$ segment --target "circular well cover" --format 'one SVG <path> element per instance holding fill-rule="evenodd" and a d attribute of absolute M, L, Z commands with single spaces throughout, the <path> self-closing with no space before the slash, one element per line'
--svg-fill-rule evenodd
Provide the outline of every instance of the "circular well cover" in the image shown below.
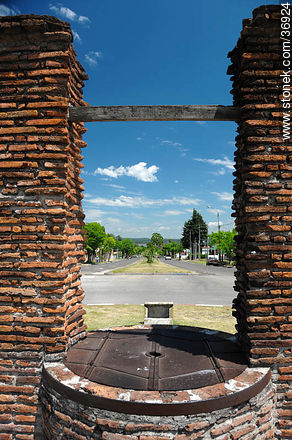
<path fill-rule="evenodd" d="M 139 329 L 126 328 L 121 330 L 98 331 L 88 334 L 86 338 L 69 349 L 65 365 L 76 374 L 94 382 L 110 386 L 139 390 L 155 390 L 159 391 L 193 389 L 225 382 L 241 374 L 247 367 L 244 356 L 238 345 L 220 336 L 217 332 L 188 330 L 177 327 L 173 328 L 158 327 Z"/>

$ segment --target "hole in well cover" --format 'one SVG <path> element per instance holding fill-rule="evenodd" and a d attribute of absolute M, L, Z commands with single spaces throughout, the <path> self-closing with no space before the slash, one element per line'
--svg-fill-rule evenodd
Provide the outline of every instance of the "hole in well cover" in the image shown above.
<path fill-rule="evenodd" d="M 162 355 L 162 354 L 156 351 L 152 351 L 148 353 L 146 353 L 146 356 L 155 357 L 161 357 Z"/>

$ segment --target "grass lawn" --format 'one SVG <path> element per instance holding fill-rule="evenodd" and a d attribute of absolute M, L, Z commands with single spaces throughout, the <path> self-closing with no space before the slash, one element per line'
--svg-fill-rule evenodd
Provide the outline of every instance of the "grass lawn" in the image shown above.
<path fill-rule="evenodd" d="M 232 316 L 230 307 L 195 306 L 193 305 L 174 305 L 173 316 L 175 325 L 185 325 L 201 327 L 224 331 L 230 333 L 235 333 L 235 320 Z M 144 307 L 140 305 L 98 305 L 94 306 L 84 306 L 87 313 L 85 316 L 85 321 L 88 326 L 88 331 L 93 330 L 124 325 L 133 325 L 143 323 L 144 317 Z"/>
<path fill-rule="evenodd" d="M 189 270 L 181 269 L 168 265 L 156 260 L 152 263 L 147 263 L 145 259 L 134 264 L 124 267 L 116 269 L 108 273 L 119 274 L 160 274 L 181 273 L 193 273 Z"/>

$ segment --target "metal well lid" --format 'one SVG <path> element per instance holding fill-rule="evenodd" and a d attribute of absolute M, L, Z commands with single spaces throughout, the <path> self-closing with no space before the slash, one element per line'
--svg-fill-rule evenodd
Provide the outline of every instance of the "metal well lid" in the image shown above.
<path fill-rule="evenodd" d="M 76 374 L 94 382 L 110 386 L 139 390 L 146 390 L 173 391 L 199 388 L 228 381 L 242 373 L 247 367 L 244 356 L 238 345 L 211 332 L 193 331 L 177 328 L 164 328 L 160 326 L 148 329 L 128 329 L 104 331 L 98 331 L 88 334 L 87 338 L 70 348 L 67 354 L 65 365 Z"/>

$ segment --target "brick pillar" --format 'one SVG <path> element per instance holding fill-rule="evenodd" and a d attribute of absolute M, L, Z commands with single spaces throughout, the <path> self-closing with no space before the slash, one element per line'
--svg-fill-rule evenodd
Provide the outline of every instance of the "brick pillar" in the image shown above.
<path fill-rule="evenodd" d="M 72 34 L 69 25 L 53 17 L 27 15 L 27 16 L 0 17 L 0 204 L 1 208 L 0 221 L 0 369 L 0 440 L 18 439 L 27 440 L 37 438 L 36 429 L 41 424 L 36 419 L 38 403 L 38 389 L 43 361 L 61 359 L 69 345 L 84 336 L 85 329 L 82 306 L 83 292 L 80 286 L 80 263 L 84 257 L 83 238 L 81 231 L 84 216 L 81 209 L 81 194 L 83 181 L 80 177 L 81 159 L 80 149 L 86 145 L 80 138 L 85 130 L 81 124 L 67 122 L 68 106 L 86 105 L 82 100 L 83 80 L 88 78 L 78 62 L 72 44 Z"/>
<path fill-rule="evenodd" d="M 291 160 L 292 142 L 283 140 L 281 91 L 283 83 L 280 75 L 283 70 L 281 55 L 282 45 L 280 38 L 280 6 L 262 6 L 254 10 L 252 19 L 244 20 L 242 33 L 234 50 L 229 55 L 233 64 L 229 67 L 228 73 L 233 74 L 233 83 L 234 105 L 239 106 L 242 112 L 242 118 L 238 125 L 236 160 L 234 209 L 238 234 L 237 241 L 237 260 L 236 287 L 238 294 L 234 304 L 238 325 L 239 337 L 249 356 L 251 365 L 272 367 L 273 379 L 277 389 L 279 428 L 282 431 L 278 438 L 292 438 L 292 394 L 291 390 L 292 368 L 292 226 L 292 167 Z"/>

